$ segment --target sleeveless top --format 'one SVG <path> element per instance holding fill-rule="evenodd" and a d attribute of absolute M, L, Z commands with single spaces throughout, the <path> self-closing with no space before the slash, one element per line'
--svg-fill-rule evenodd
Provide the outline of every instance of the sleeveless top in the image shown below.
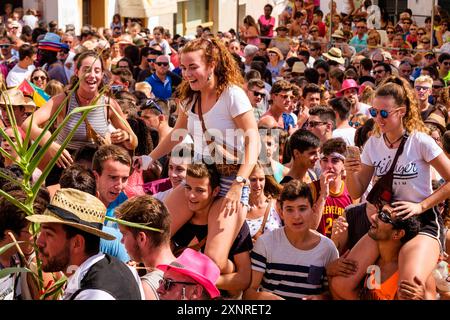
<path fill-rule="evenodd" d="M 398 288 L 398 284 L 399 272 L 397 271 L 393 274 L 386 280 L 381 284 L 379 289 L 371 289 L 367 288 L 367 277 L 364 283 L 364 287 L 361 294 L 361 300 L 394 300 Z"/>
<path fill-rule="evenodd" d="M 281 219 L 273 206 L 270 209 L 266 223 L 264 228 L 264 232 L 268 232 L 279 228 L 283 226 L 282 223 Z M 262 225 L 264 216 L 254 219 L 247 219 L 246 217 L 246 222 L 250 230 L 250 233 L 251 237 L 256 236 L 254 235 L 258 232 Z"/>
<path fill-rule="evenodd" d="M 111 256 L 105 255 L 105 257 L 93 265 L 88 271 L 80 283 L 80 289 L 73 294 L 70 298 L 70 300 L 74 300 L 78 296 L 81 291 L 89 289 L 96 289 L 105 291 L 112 295 L 117 300 L 142 300 L 139 287 L 131 271 L 126 264 Z"/>
<path fill-rule="evenodd" d="M 89 112 L 87 117 L 88 121 L 97 133 L 104 137 L 108 131 L 108 123 L 109 123 L 104 107 L 99 107 Z M 88 140 L 86 130 L 85 122 L 83 121 L 67 146 L 66 149 L 77 150 L 81 147 L 92 142 Z M 60 132 L 56 140 L 57 144 L 62 144 L 74 126 L 81 117 L 81 113 L 76 113 L 70 117 L 66 125 Z M 78 102 L 75 96 L 75 91 L 68 101 L 68 106 L 66 116 L 73 110 L 79 106 Z M 106 104 L 106 99 L 103 95 L 98 102 L 99 105 Z"/>
<path fill-rule="evenodd" d="M 160 282 L 163 278 L 164 272 L 161 270 L 157 269 L 147 273 L 147 274 L 141 277 L 141 281 L 146 283 L 150 288 L 157 299 L 158 300 L 160 300 L 157 291 L 158 287 L 159 289 Z"/>

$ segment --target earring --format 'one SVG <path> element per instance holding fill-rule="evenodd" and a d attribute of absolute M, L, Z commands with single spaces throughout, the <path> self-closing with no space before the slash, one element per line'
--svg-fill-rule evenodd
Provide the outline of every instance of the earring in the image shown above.
<path fill-rule="evenodd" d="M 210 82 L 212 78 L 212 74 L 209 74 L 207 80 L 209 82 Z"/>

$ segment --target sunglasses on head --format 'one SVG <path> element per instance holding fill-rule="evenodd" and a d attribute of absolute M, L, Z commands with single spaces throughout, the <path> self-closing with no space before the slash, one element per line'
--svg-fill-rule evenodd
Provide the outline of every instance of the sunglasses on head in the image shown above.
<path fill-rule="evenodd" d="M 374 108 L 370 108 L 369 110 L 370 114 L 373 118 L 376 118 L 378 114 L 378 112 L 383 119 L 384 119 L 388 118 L 390 114 L 395 112 L 397 110 L 390 111 L 390 112 L 383 109 L 379 110 L 378 110 Z"/>
<path fill-rule="evenodd" d="M 165 66 L 165 67 L 169 66 L 169 63 L 167 62 L 156 62 L 155 64 L 159 66 Z"/>
<path fill-rule="evenodd" d="M 389 213 L 385 211 L 382 210 L 378 212 L 378 219 L 383 222 L 386 223 L 393 225 L 395 225 Z"/>
<path fill-rule="evenodd" d="M 165 291 L 170 291 L 173 285 L 179 284 L 186 285 L 197 285 L 197 283 L 189 282 L 176 281 L 171 279 L 164 278 L 159 281 L 160 286 L 162 285 Z"/>
<path fill-rule="evenodd" d="M 161 113 L 162 114 L 163 114 L 163 110 L 162 109 L 155 101 L 150 99 L 151 100 L 147 100 L 146 105 L 147 107 L 150 106 L 150 109 L 155 109 Z"/>
<path fill-rule="evenodd" d="M 265 98 L 266 94 L 264 93 L 259 92 L 255 91 L 252 91 L 255 97 L 258 97 Z"/>
<path fill-rule="evenodd" d="M 43 76 L 35 76 L 31 79 L 34 81 L 43 80 L 41 81 L 47 80 L 47 77 Z"/>

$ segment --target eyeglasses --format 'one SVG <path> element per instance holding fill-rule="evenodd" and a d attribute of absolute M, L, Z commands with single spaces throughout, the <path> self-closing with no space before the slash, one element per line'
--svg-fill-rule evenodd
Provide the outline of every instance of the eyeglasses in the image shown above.
<path fill-rule="evenodd" d="M 436 58 L 432 55 L 428 55 L 424 57 L 428 60 L 430 60 L 434 59 Z"/>
<path fill-rule="evenodd" d="M 318 32 L 318 30 L 314 29 L 315 30 L 310 30 L 310 32 Z"/>
<path fill-rule="evenodd" d="M 422 41 L 423 44 L 429 44 L 431 42 L 429 41 Z"/>
<path fill-rule="evenodd" d="M 12 27 L 9 29 L 20 29 L 16 26 Z"/>
<path fill-rule="evenodd" d="M 186 285 L 197 285 L 197 283 L 189 282 L 176 281 L 171 279 L 164 278 L 159 281 L 160 286 L 162 285 L 165 291 L 170 291 L 173 285 L 179 284 Z"/>
<path fill-rule="evenodd" d="M 148 57 L 147 62 L 152 63 L 153 63 L 157 60 L 155 59 L 153 59 L 149 58 Z"/>
<path fill-rule="evenodd" d="M 165 67 L 169 66 L 169 63 L 167 62 L 156 62 L 155 64 L 159 66 L 164 66 Z"/>
<path fill-rule="evenodd" d="M 35 76 L 31 79 L 34 81 L 38 81 L 39 80 L 43 81 L 47 80 L 47 77 L 43 76 Z"/>
<path fill-rule="evenodd" d="M 0 49 L 8 49 L 10 46 L 10 44 L 1 44 L 0 47 Z"/>
<path fill-rule="evenodd" d="M 433 83 L 433 89 L 440 89 L 444 88 L 444 85 L 434 85 Z"/>
<path fill-rule="evenodd" d="M 424 33 L 418 32 L 417 34 L 418 36 L 422 36 L 426 34 Z"/>
<path fill-rule="evenodd" d="M 390 214 L 384 211 L 379 211 L 378 214 L 378 219 L 385 223 L 392 224 L 390 225 L 395 225 L 393 221 L 390 216 Z"/>
<path fill-rule="evenodd" d="M 429 87 L 421 86 L 416 85 L 418 86 L 415 86 L 415 90 L 418 91 L 422 91 L 420 90 L 427 91 L 432 88 Z"/>
<path fill-rule="evenodd" d="M 394 34 L 394 31 L 388 31 L 385 33 L 390 34 Z"/>
<path fill-rule="evenodd" d="M 266 94 L 264 93 L 259 92 L 255 91 L 252 91 L 253 95 L 256 97 L 258 97 L 265 98 Z"/>
<path fill-rule="evenodd" d="M 374 65 L 384 62 L 381 60 L 372 60 L 373 62 L 373 64 L 376 64 Z"/>
<path fill-rule="evenodd" d="M 325 73 L 319 73 L 320 78 L 326 78 L 327 76 L 327 74 Z"/>
<path fill-rule="evenodd" d="M 349 125 L 352 127 L 357 128 L 361 125 L 360 122 L 355 122 L 349 121 Z"/>
<path fill-rule="evenodd" d="M 450 66 L 450 61 L 446 61 L 442 62 L 442 64 L 446 66 Z"/>
<path fill-rule="evenodd" d="M 376 118 L 378 114 L 379 113 L 382 118 L 385 119 L 389 117 L 389 115 L 394 113 L 398 110 L 397 109 L 389 112 L 390 111 L 383 110 L 385 109 L 378 110 L 374 108 L 370 108 L 369 110 L 370 114 L 373 118 Z"/>
<path fill-rule="evenodd" d="M 386 71 L 383 69 L 384 70 L 379 69 L 380 70 L 374 70 L 373 72 L 374 76 L 376 74 L 381 74 Z"/>
<path fill-rule="evenodd" d="M 313 48 L 308 49 L 312 52 L 313 51 L 317 51 L 319 49 Z"/>
<path fill-rule="evenodd" d="M 321 125 L 327 124 L 327 122 L 321 121 L 309 121 L 307 125 L 309 126 L 307 127 L 313 128 L 318 126 Z"/>

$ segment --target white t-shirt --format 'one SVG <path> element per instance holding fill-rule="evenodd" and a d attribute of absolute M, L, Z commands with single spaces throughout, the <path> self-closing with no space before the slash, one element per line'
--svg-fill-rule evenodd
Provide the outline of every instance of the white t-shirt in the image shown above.
<path fill-rule="evenodd" d="M 443 151 L 430 136 L 421 132 L 415 132 L 408 138 L 403 151 L 398 160 L 394 172 L 394 180 L 393 184 L 394 200 L 407 201 L 418 203 L 432 194 L 431 175 L 431 167 L 429 162 L 439 156 Z M 389 149 L 386 145 L 382 136 L 371 136 L 365 145 L 361 158 L 363 164 L 370 166 L 375 167 L 374 175 L 379 176 L 385 175 L 389 170 L 396 153 L 398 149 Z"/>
<path fill-rule="evenodd" d="M 29 78 L 35 67 L 34 65 L 31 65 L 26 69 L 21 68 L 17 63 L 11 70 L 8 74 L 7 78 L 6 79 L 7 87 L 10 88 L 15 87 L 21 84 L 24 80 Z"/>
<path fill-rule="evenodd" d="M 22 19 L 23 19 L 24 25 L 26 25 L 33 29 L 37 27 L 38 20 L 39 20 L 36 16 L 32 15 L 24 15 Z"/>
<path fill-rule="evenodd" d="M 354 140 L 356 129 L 352 127 L 348 128 L 341 128 L 333 130 L 332 135 L 333 138 L 337 138 L 339 137 L 343 139 L 347 143 L 345 144 L 353 146 L 355 145 Z"/>
<path fill-rule="evenodd" d="M 166 41 L 168 40 L 162 39 L 161 42 L 157 42 L 156 40 L 152 40 L 149 44 L 150 47 L 156 44 L 158 44 L 163 50 L 163 54 L 169 56 L 171 53 L 170 44 Z"/>
<path fill-rule="evenodd" d="M 205 126 L 211 136 L 216 138 L 215 143 L 219 144 L 223 144 L 225 139 L 225 143 L 228 147 L 227 151 L 232 151 L 234 146 L 239 150 L 244 150 L 244 135 L 239 135 L 236 139 L 236 125 L 232 119 L 247 112 L 253 112 L 251 104 L 244 90 L 237 86 L 233 85 L 224 90 L 215 104 L 209 111 L 203 114 Z M 193 137 L 194 143 L 194 150 L 196 154 L 209 155 L 207 144 L 203 136 L 202 126 L 197 113 L 193 113 L 191 108 L 189 108 L 188 115 L 188 132 Z"/>
<path fill-rule="evenodd" d="M 358 110 L 356 114 L 363 114 L 369 117 L 370 118 L 372 117 L 369 110 L 371 107 L 370 105 L 360 102 L 358 102 Z"/>

